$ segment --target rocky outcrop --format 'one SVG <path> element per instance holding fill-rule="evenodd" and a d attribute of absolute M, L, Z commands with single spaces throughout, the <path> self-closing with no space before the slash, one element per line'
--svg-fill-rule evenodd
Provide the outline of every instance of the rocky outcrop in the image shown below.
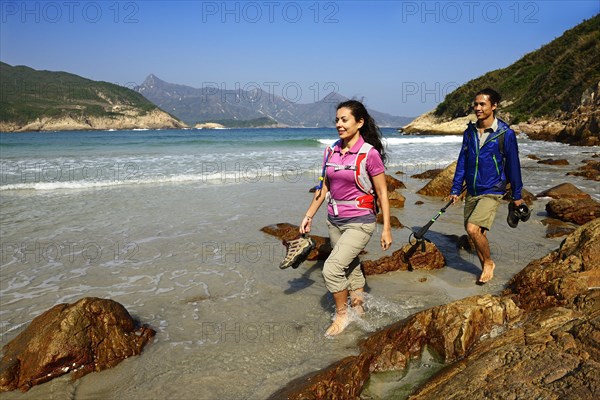
<path fill-rule="evenodd" d="M 217 123 L 209 122 L 205 122 L 207 123 L 199 123 L 195 125 L 194 126 L 195 129 L 224 129 L 225 127 L 224 125 Z"/>
<path fill-rule="evenodd" d="M 407 187 L 406 186 L 403 182 L 398 179 L 386 174 L 385 176 L 387 188 L 388 191 L 394 191 L 398 189 L 404 189 Z"/>
<path fill-rule="evenodd" d="M 568 160 L 564 159 L 544 159 L 538 161 L 538 164 L 555 165 L 561 166 L 568 165 L 570 165 L 569 164 Z"/>
<path fill-rule="evenodd" d="M 523 122 L 510 126 L 517 133 L 524 133 L 531 139 L 536 140 L 555 141 L 558 134 L 565 129 L 566 125 L 565 121 L 542 119 L 533 119 L 526 122 Z"/>
<path fill-rule="evenodd" d="M 113 115 L 109 116 L 70 115 L 56 118 L 50 117 L 43 117 L 22 125 L 18 125 L 12 122 L 6 122 L 0 121 L 0 131 L 7 132 L 44 131 L 63 131 L 86 130 L 118 130 L 141 129 L 178 129 L 187 128 L 187 125 L 157 108 L 149 112 L 143 112 L 137 109 L 124 106 L 114 106 L 118 108 Z"/>
<path fill-rule="evenodd" d="M 440 173 L 438 174 L 422 188 L 417 191 L 417 194 L 428 196 L 445 197 L 449 195 L 452 187 L 452 183 L 457 164 L 456 160 L 449 165 Z"/>
<path fill-rule="evenodd" d="M 476 119 L 474 114 L 467 115 L 467 116 L 450 120 L 445 120 L 439 117 L 435 116 L 434 111 L 430 111 L 418 117 L 402 128 L 403 133 L 413 134 L 436 135 L 459 135 L 463 133 L 470 121 L 475 121 Z"/>
<path fill-rule="evenodd" d="M 405 204 L 406 198 L 400 193 L 396 191 L 388 191 L 388 198 L 389 204 L 391 208 L 403 208 Z"/>
<path fill-rule="evenodd" d="M 585 90 L 581 97 L 580 104 L 572 113 L 558 113 L 554 118 L 536 118 L 510 127 L 518 133 L 524 133 L 531 139 L 537 140 L 556 141 L 573 145 L 586 146 L 595 146 L 600 144 L 600 81 L 595 87 Z"/>
<path fill-rule="evenodd" d="M 27 391 L 33 386 L 70 372 L 77 378 L 90 372 L 103 370 L 114 366 L 126 358 L 138 355 L 155 334 L 155 331 L 145 326 L 138 326 L 124 307 L 113 300 L 94 298 L 84 298 L 73 304 L 58 304 L 34 319 L 25 330 L 3 348 L 4 355 L 0 363 L 0 391 L 8 391 L 16 389 Z"/>
<path fill-rule="evenodd" d="M 578 108 L 573 113 L 566 116 L 564 129 L 557 135 L 556 140 L 563 143 L 584 146 L 595 146 L 600 145 L 600 82 L 598 82 L 594 88 L 587 89 L 581 96 L 581 102 Z"/>
<path fill-rule="evenodd" d="M 546 211 L 550 217 L 565 222 L 571 222 L 578 225 L 582 225 L 600 216 L 600 204 L 589 195 L 571 183 L 566 182 L 553 187 L 538 194 L 536 197 L 551 197 L 552 199 L 546 205 Z M 547 224 L 549 228 L 547 236 L 551 234 L 550 229 L 555 229 L 557 224 L 553 224 L 548 221 Z"/>
<path fill-rule="evenodd" d="M 441 169 L 430 169 L 418 174 L 411 175 L 411 178 L 420 179 L 432 179 L 434 178 L 442 172 L 445 170 L 440 168 Z"/>
<path fill-rule="evenodd" d="M 299 378 L 272 395 L 271 399 L 358 399 L 373 373 L 407 370 L 410 360 L 419 359 L 426 347 L 446 363 L 445 367 L 414 391 L 409 399 L 491 399 L 568 398 L 590 400 L 600 397 L 600 313 L 600 222 L 596 220 L 581 227 L 565 239 L 559 249 L 538 260 L 533 261 L 510 281 L 507 289 L 500 296 L 486 295 L 471 297 L 419 312 L 372 335 L 360 345 L 360 354 L 346 358 L 321 371 Z M 397 380 L 393 383 L 399 387 L 405 383 Z"/>
<path fill-rule="evenodd" d="M 583 146 L 595 146 L 600 145 L 600 81 L 597 85 L 584 91 L 581 97 L 580 104 L 576 110 L 569 113 L 557 112 L 556 115 L 537 118 L 511 125 L 511 127 L 517 134 L 524 133 L 531 139 L 537 140 L 556 141 L 569 144 Z M 475 114 L 449 120 L 436 116 L 433 110 L 418 117 L 402 128 L 403 132 L 411 134 L 461 134 L 466 128 L 469 121 L 476 121 Z M 511 121 L 508 114 L 504 120 Z"/>
<path fill-rule="evenodd" d="M 581 190 L 571 183 L 566 182 L 548 189 L 536 195 L 537 198 L 546 197 L 550 197 L 554 199 L 588 199 L 592 197 Z"/>
<path fill-rule="evenodd" d="M 390 217 L 390 226 L 393 228 L 403 228 L 404 226 L 396 216 L 392 215 Z M 382 213 L 378 213 L 376 218 L 376 222 L 379 224 L 383 224 L 383 215 Z"/>
<path fill-rule="evenodd" d="M 570 183 L 563 183 L 537 194 L 537 198 L 548 197 L 552 199 L 547 203 L 545 208 L 550 218 L 545 218 L 542 222 L 546 227 L 546 237 L 550 238 L 563 236 L 570 233 L 575 230 L 577 226 L 590 221 L 598 216 L 598 203 L 593 200 L 590 195 L 582 191 L 574 185 Z"/>
<path fill-rule="evenodd" d="M 558 199 L 554 199 L 548 202 L 545 208 L 549 216 L 565 222 L 572 222 L 579 225 L 582 225 L 596 218 L 600 217 L 600 203 L 590 198 L 579 199 L 565 198 L 560 198 Z"/>
<path fill-rule="evenodd" d="M 572 171 L 567 173 L 567 175 L 578 176 L 582 177 L 589 180 L 600 181 L 600 162 L 595 160 L 583 160 L 584 165 L 579 167 L 576 171 Z"/>
<path fill-rule="evenodd" d="M 400 270 L 431 270 L 443 268 L 445 265 L 445 258 L 439 249 L 431 242 L 425 241 L 412 244 L 406 244 L 400 249 L 396 251 L 390 256 L 385 256 L 377 260 L 364 260 L 361 262 L 365 275 L 372 275 L 385 273 Z"/>

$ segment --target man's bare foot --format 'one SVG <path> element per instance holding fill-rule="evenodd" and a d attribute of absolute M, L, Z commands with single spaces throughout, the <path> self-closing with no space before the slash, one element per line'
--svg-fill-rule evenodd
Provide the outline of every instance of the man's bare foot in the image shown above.
<path fill-rule="evenodd" d="M 341 333 L 346 327 L 349 323 L 349 319 L 346 312 L 342 313 L 337 313 L 333 322 L 330 327 L 326 331 L 325 336 L 335 336 Z"/>
<path fill-rule="evenodd" d="M 484 284 L 490 281 L 493 277 L 493 272 L 495 268 L 495 264 L 492 260 L 488 262 L 484 263 L 482 273 L 479 278 L 477 282 L 477 283 L 482 284 Z"/>

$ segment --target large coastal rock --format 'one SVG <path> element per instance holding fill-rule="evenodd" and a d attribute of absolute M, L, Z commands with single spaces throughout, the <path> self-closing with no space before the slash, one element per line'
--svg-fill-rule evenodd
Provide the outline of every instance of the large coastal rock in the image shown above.
<path fill-rule="evenodd" d="M 445 367 L 415 390 L 409 400 L 466 399 L 531 399 L 535 398 L 592 400 L 600 397 L 600 320 L 600 236 L 600 220 L 597 219 L 579 228 L 566 238 L 559 249 L 538 260 L 533 261 L 510 281 L 507 289 L 500 296 L 486 295 L 471 297 L 419 312 L 374 334 L 360 344 L 360 353 L 337 362 L 325 369 L 294 380 L 272 395 L 271 399 L 359 399 L 373 374 L 407 370 L 411 360 L 419 359 L 426 347 L 446 363 Z M 401 386 L 406 383 L 397 380 L 386 384 Z"/>
<path fill-rule="evenodd" d="M 394 191 L 398 189 L 404 189 L 407 187 L 406 186 L 403 182 L 396 178 L 390 175 L 385 175 L 387 190 L 390 191 Z"/>
<path fill-rule="evenodd" d="M 600 81 L 582 93 L 579 106 L 572 112 L 555 112 L 550 116 L 532 118 L 526 121 L 511 125 L 511 127 L 517 134 L 521 133 L 525 134 L 531 139 L 537 140 L 556 141 L 569 144 L 583 146 L 595 146 L 600 145 Z M 476 121 L 474 114 L 452 119 L 443 118 L 435 115 L 433 110 L 418 117 L 402 128 L 403 132 L 411 134 L 461 134 L 466 128 L 469 121 Z M 504 119 L 510 123 L 510 115 L 506 115 Z"/>
<path fill-rule="evenodd" d="M 402 270 L 431 270 L 443 268 L 445 265 L 445 259 L 441 251 L 431 242 L 425 241 L 413 244 L 406 244 L 400 249 L 393 252 L 391 256 L 384 256 L 377 260 L 364 260 L 361 262 L 365 275 L 381 274 L 393 271 Z"/>
<path fill-rule="evenodd" d="M 61 117 L 57 118 L 49 117 L 40 118 L 23 125 L 5 122 L 0 121 L 0 131 L 9 132 L 42 131 L 62 131 L 85 130 L 117 130 L 140 129 L 178 129 L 187 128 L 187 125 L 171 116 L 165 112 L 158 109 L 148 112 L 142 112 L 137 109 L 128 109 L 127 106 L 116 106 L 115 115 L 110 117 L 105 116 L 101 117 L 94 116 L 78 115 L 74 114 L 66 117 Z"/>
<path fill-rule="evenodd" d="M 450 120 L 444 120 L 434 115 L 434 111 L 430 111 L 418 117 L 402 128 L 402 131 L 409 134 L 447 135 L 458 135 L 463 133 L 470 121 L 475 121 L 476 119 L 474 114 L 467 115 L 467 116 Z"/>
<path fill-rule="evenodd" d="M 551 188 L 547 189 L 536 195 L 537 198 L 544 197 L 550 197 L 554 199 L 568 198 L 571 199 L 588 199 L 592 197 L 578 188 L 574 185 L 570 183 L 566 182 L 555 186 Z"/>
<path fill-rule="evenodd" d="M 545 208 L 549 216 L 565 222 L 571 222 L 582 225 L 596 218 L 600 217 L 600 203 L 590 198 L 579 199 L 565 198 L 561 198 L 557 199 L 554 199 L 548 202 Z"/>
<path fill-rule="evenodd" d="M 457 164 L 457 161 L 454 161 L 446 167 L 443 171 L 438 174 L 422 188 L 417 191 L 417 194 L 428 196 L 444 197 L 449 195 L 452 187 L 452 183 Z"/>
<path fill-rule="evenodd" d="M 72 304 L 58 304 L 34 319 L 27 328 L 3 348 L 3 356 L 0 362 L 0 391 L 8 391 L 16 389 L 27 391 L 34 385 L 42 383 L 69 372 L 76 378 L 93 371 L 98 371 L 112 367 L 128 357 L 138 355 L 155 334 L 155 331 L 145 326 L 138 326 L 124 307 L 113 300 L 94 298 L 84 298 Z"/>

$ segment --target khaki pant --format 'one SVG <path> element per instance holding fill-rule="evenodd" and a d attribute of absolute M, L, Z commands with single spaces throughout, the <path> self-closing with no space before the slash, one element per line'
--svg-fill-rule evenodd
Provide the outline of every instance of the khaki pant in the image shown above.
<path fill-rule="evenodd" d="M 375 229 L 376 223 L 353 223 L 337 226 L 327 221 L 332 249 L 331 253 L 325 262 L 323 270 L 323 274 L 327 288 L 332 294 L 347 289 L 351 291 L 365 287 L 366 281 L 360 266 L 360 262 L 358 258 L 359 253 L 363 250 L 369 241 Z"/>
<path fill-rule="evenodd" d="M 503 195 L 487 194 L 475 196 L 467 195 L 465 200 L 464 217 L 464 224 L 466 228 L 467 222 L 468 222 L 488 230 L 490 229 L 494 221 L 497 210 Z"/>

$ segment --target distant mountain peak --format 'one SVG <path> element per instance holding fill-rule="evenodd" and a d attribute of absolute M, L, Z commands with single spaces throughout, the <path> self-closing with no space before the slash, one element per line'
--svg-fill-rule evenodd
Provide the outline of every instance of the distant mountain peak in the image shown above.
<path fill-rule="evenodd" d="M 307 104 L 303 104 L 292 102 L 283 97 L 268 93 L 259 88 L 253 88 L 247 91 L 241 89 L 231 90 L 225 90 L 215 87 L 194 88 L 189 86 L 162 81 L 151 73 L 142 84 L 134 89 L 162 109 L 176 116 L 188 124 L 193 125 L 201 123 L 229 120 L 244 121 L 253 120 L 267 116 L 281 126 L 300 127 L 308 127 L 333 126 L 333 118 L 335 114 L 335 106 L 348 98 L 336 92 L 330 93 L 318 101 Z M 380 126 L 400 127 L 409 122 L 413 118 L 399 117 L 370 110 Z"/>

